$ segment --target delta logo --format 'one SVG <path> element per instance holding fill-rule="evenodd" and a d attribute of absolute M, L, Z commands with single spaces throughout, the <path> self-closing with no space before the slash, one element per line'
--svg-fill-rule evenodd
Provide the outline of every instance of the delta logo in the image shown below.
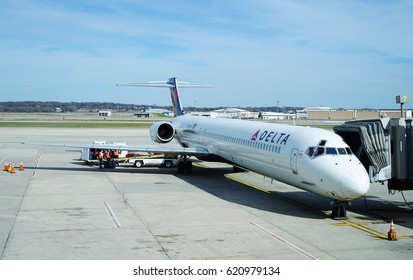
<path fill-rule="evenodd" d="M 290 136 L 290 134 L 285 133 L 281 132 L 267 131 L 263 131 L 260 135 L 260 130 L 257 130 L 252 136 L 250 140 L 253 141 L 261 141 L 273 143 L 278 144 L 286 144 Z"/>
<path fill-rule="evenodd" d="M 255 141 L 257 140 L 258 135 L 260 131 L 259 129 L 257 132 L 255 132 L 253 136 L 252 136 L 250 140 Z"/>

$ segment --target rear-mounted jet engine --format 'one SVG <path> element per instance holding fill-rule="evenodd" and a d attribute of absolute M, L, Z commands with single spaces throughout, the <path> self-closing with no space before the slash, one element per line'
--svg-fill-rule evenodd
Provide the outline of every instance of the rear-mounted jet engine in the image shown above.
<path fill-rule="evenodd" d="M 150 129 L 150 135 L 152 140 L 158 143 L 167 143 L 171 141 L 174 138 L 175 134 L 175 129 L 170 122 L 157 122 L 153 124 L 152 125 Z"/>

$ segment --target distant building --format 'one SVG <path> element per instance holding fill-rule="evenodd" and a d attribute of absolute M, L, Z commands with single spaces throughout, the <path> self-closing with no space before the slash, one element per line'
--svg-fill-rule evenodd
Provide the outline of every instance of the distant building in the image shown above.
<path fill-rule="evenodd" d="M 206 112 L 195 111 L 188 113 L 192 116 L 200 116 L 209 117 L 211 116 L 211 112 Z"/>
<path fill-rule="evenodd" d="M 142 118 L 142 117 L 149 118 L 150 116 L 150 114 L 146 112 L 137 112 L 139 113 L 134 113 L 134 116 Z"/>
<path fill-rule="evenodd" d="M 300 119 L 310 119 L 317 118 L 315 119 L 321 118 L 323 119 L 328 118 L 332 109 L 333 108 L 327 107 L 310 107 L 300 110 L 297 111 L 297 118 Z"/>
<path fill-rule="evenodd" d="M 300 119 L 326 120 L 346 120 L 369 119 L 385 117 L 396 118 L 400 117 L 400 110 L 384 110 L 362 109 L 334 109 L 327 107 L 309 107 L 302 110 L 297 110 L 297 118 Z M 412 116 L 412 110 L 406 110 L 404 116 L 408 118 Z"/>
<path fill-rule="evenodd" d="M 292 119 L 296 118 L 296 114 L 290 113 L 271 112 L 261 112 L 259 118 L 263 119 L 264 120 L 285 120 Z"/>
<path fill-rule="evenodd" d="M 225 109 L 221 109 L 215 110 L 210 112 L 210 117 L 215 118 L 223 118 L 242 119 L 251 119 L 256 118 L 258 117 L 258 113 L 236 108 L 223 108 Z"/>
<path fill-rule="evenodd" d="M 107 117 L 112 115 L 112 112 L 110 112 L 112 111 L 102 110 L 98 112 L 98 115 L 101 116 Z"/>

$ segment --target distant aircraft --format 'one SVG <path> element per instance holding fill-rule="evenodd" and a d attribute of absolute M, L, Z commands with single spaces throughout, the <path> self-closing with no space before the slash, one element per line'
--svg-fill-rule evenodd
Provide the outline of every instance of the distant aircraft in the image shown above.
<path fill-rule="evenodd" d="M 174 116 L 171 122 L 162 121 L 154 123 L 150 129 L 150 135 L 153 141 L 159 143 L 167 143 L 175 138 L 183 148 L 166 147 L 155 147 L 84 144 L 52 144 L 58 146 L 104 149 L 125 149 L 129 151 L 171 153 L 183 156 L 177 168 L 180 173 L 192 172 L 192 163 L 188 158 L 194 156 L 205 161 L 218 161 L 230 163 L 235 167 L 240 167 L 263 175 L 318 195 L 333 199 L 331 218 L 345 218 L 348 202 L 366 194 L 369 189 L 369 176 L 361 163 L 341 137 L 334 133 L 326 130 L 317 128 L 232 119 L 219 119 L 207 117 L 193 116 L 185 114 L 182 108 L 178 91 L 178 87 L 206 87 L 202 85 L 197 85 L 178 81 L 176 77 L 164 82 L 134 83 L 117 84 L 123 86 L 169 87 L 173 106 Z"/>

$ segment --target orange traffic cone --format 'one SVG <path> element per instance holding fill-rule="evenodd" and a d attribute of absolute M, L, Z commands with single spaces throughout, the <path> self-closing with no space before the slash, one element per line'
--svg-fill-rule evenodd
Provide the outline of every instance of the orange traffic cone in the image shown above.
<path fill-rule="evenodd" d="M 24 162 L 20 161 L 19 171 L 24 171 L 24 168 L 23 163 Z"/>
<path fill-rule="evenodd" d="M 2 170 L 8 172 L 9 166 L 9 165 L 8 161 L 5 161 L 4 168 L 4 170 Z"/>
<path fill-rule="evenodd" d="M 15 165 L 14 162 L 11 166 L 11 168 L 10 173 L 14 174 L 15 172 Z"/>
<path fill-rule="evenodd" d="M 390 229 L 388 233 L 388 240 L 393 241 L 397 240 L 396 232 L 394 228 L 393 219 L 391 221 Z"/>

